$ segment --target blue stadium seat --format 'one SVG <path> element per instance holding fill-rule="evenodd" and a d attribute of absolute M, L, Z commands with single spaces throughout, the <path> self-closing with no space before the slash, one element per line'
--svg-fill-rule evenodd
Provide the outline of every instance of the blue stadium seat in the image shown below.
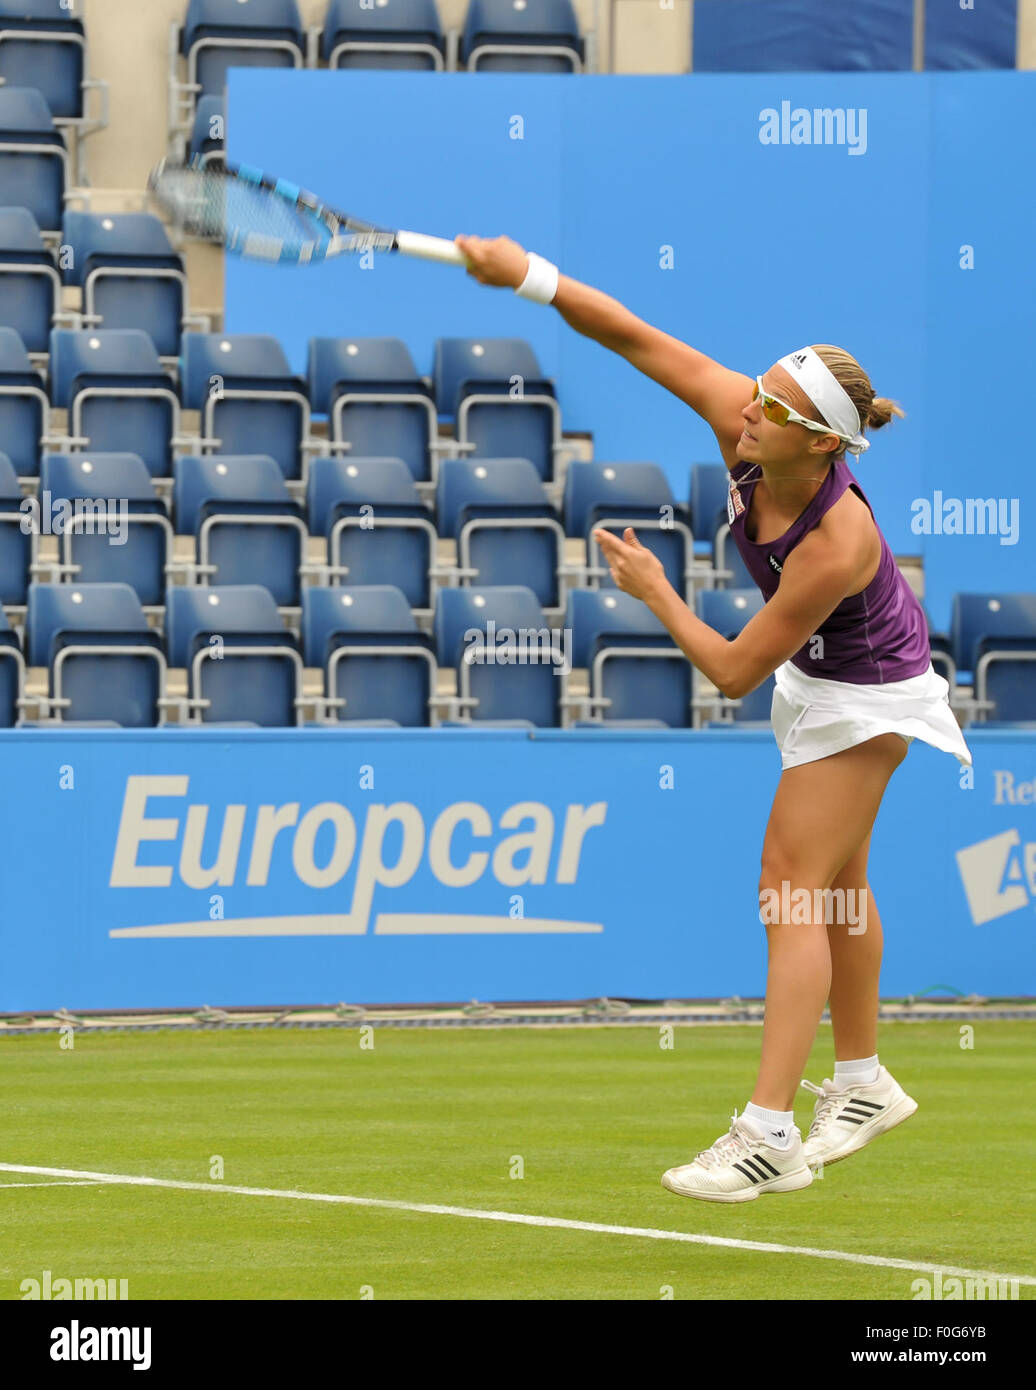
<path fill-rule="evenodd" d="M 22 711 L 21 701 L 24 695 L 25 665 L 17 635 L 11 628 L 4 611 L 0 607 L 0 727 L 9 728 L 19 722 Z"/>
<path fill-rule="evenodd" d="M 154 478 L 169 475 L 173 444 L 179 436 L 180 410 L 174 381 L 164 369 L 150 337 L 139 329 L 79 331 L 55 330 L 51 336 L 50 373 L 52 403 L 69 412 L 69 431 L 65 447 L 90 449 L 97 452 L 138 453 Z"/>
<path fill-rule="evenodd" d="M 83 83 L 86 76 L 86 35 L 84 25 L 71 0 L 0 0 L 0 83 L 14 83 L 40 91 L 55 118 L 77 119 L 83 117 L 84 103 Z"/>
<path fill-rule="evenodd" d="M 132 587 L 141 605 L 158 607 L 163 603 L 167 577 L 166 569 L 173 557 L 173 529 L 163 504 L 157 499 L 152 479 L 142 459 L 134 453 L 88 453 L 44 455 L 41 470 L 41 494 L 49 495 L 51 506 L 68 510 L 60 534 L 60 578 L 75 583 L 123 583 Z"/>
<path fill-rule="evenodd" d="M 194 722 L 211 723 L 245 720 L 262 727 L 285 727 L 302 723 L 303 664 L 296 640 L 283 624 L 272 594 L 260 585 L 210 587 L 190 586 L 170 587 L 166 600 L 166 630 L 170 666 L 187 669 L 189 681 L 187 707 Z"/>
<path fill-rule="evenodd" d="M 436 581 L 436 532 L 431 513 L 420 497 L 406 464 L 398 458 L 369 458 L 348 456 L 344 458 L 317 457 L 311 462 L 308 483 L 308 513 L 311 533 L 325 536 L 328 542 L 328 573 L 335 581 L 345 579 L 350 586 L 394 585 L 403 590 L 412 609 L 429 610 Z"/>
<path fill-rule="evenodd" d="M 206 96 L 199 99 L 194 117 L 187 151 L 189 160 L 203 165 L 223 161 L 225 153 L 226 123 L 225 100 L 220 96 Z"/>
<path fill-rule="evenodd" d="M 226 74 L 229 67 L 255 67 L 300 68 L 304 66 L 305 36 L 296 0 L 190 0 L 182 29 L 181 50 L 187 60 L 189 84 L 197 84 L 201 95 L 222 95 L 226 85 Z"/>
<path fill-rule="evenodd" d="M 0 195 L 5 206 L 22 206 L 29 210 L 44 233 L 57 233 L 61 227 L 65 190 L 69 179 L 67 150 L 42 94 L 33 87 L 0 86 Z"/>
<path fill-rule="evenodd" d="M 165 721 L 165 659 L 160 635 L 148 626 L 146 615 L 133 589 L 127 584 L 32 584 L 29 589 L 26 625 L 28 664 L 49 669 L 49 694 L 38 699 L 47 717 L 72 721 L 112 720 L 124 727 L 152 727 Z"/>
<path fill-rule="evenodd" d="M 541 607 L 531 589 L 520 586 L 441 589 L 437 596 L 434 632 L 439 665 L 455 668 L 458 680 L 456 708 L 461 717 L 476 721 L 526 719 L 538 727 L 557 727 L 561 715 L 564 684 L 562 633 L 549 629 Z"/>
<path fill-rule="evenodd" d="M 0 452 L 0 604 L 20 607 L 25 604 L 31 569 L 36 560 L 37 532 L 24 530 L 27 512 L 23 505 L 23 496 L 13 464 L 6 453 Z"/>
<path fill-rule="evenodd" d="M 691 473 L 689 511 L 695 538 L 696 552 L 699 548 L 710 558 L 712 574 L 706 577 L 722 588 L 739 589 L 752 587 L 754 582 L 729 534 L 727 503 L 729 488 L 729 472 L 724 464 L 692 464 Z"/>
<path fill-rule="evenodd" d="M 309 448 L 310 411 L 303 380 L 293 375 L 280 343 L 270 335 L 185 334 L 182 342 L 181 375 L 184 406 L 202 412 L 203 447 L 225 455 L 265 454 L 274 458 L 286 480 L 304 479 Z"/>
<path fill-rule="evenodd" d="M 408 348 L 399 338 L 317 338 L 309 341 L 307 375 L 313 412 L 331 417 L 331 441 L 353 454 L 366 457 L 389 456 L 403 459 L 417 483 L 435 478 L 437 451 L 437 414 L 427 384 L 417 371 Z"/>
<path fill-rule="evenodd" d="M 851 4 L 833 4 L 828 0 L 695 0 L 692 71 L 703 72 L 908 71 L 913 67 L 913 4 L 902 0 L 856 0 Z"/>
<path fill-rule="evenodd" d="M 435 0 L 397 0 L 374 7 L 359 0 L 330 0 L 321 37 L 320 55 L 330 68 L 367 68 L 441 71 L 444 67 L 445 42 Z"/>
<path fill-rule="evenodd" d="M 38 475 L 41 448 L 50 437 L 50 404 L 44 386 L 44 377 L 33 367 L 20 336 L 13 328 L 0 328 L 0 440 L 19 477 L 31 478 Z"/>
<path fill-rule="evenodd" d="M 746 566 L 736 545 L 730 535 L 729 525 L 724 524 L 717 533 L 714 542 L 713 569 L 718 587 L 739 590 L 754 586 L 754 581 Z"/>
<path fill-rule="evenodd" d="M 925 617 L 928 630 L 932 664 L 935 671 L 946 679 L 950 687 L 950 698 L 953 703 L 957 680 L 952 641 L 949 634 L 933 632 L 930 618 L 925 607 Z"/>
<path fill-rule="evenodd" d="M 187 280 L 182 256 L 175 254 L 160 220 L 149 214 L 94 214 L 71 211 L 64 216 L 63 244 L 72 251 L 66 262 L 65 283 L 82 289 L 82 324 L 83 328 L 138 329 L 148 332 L 160 356 L 175 357 L 179 355 L 181 335 L 189 317 Z"/>
<path fill-rule="evenodd" d="M 616 590 L 574 590 L 568 596 L 566 626 L 572 635 L 572 666 L 589 670 L 591 695 L 578 703 L 613 720 L 659 720 L 669 727 L 688 727 L 692 718 L 692 678 L 690 665 L 661 623 L 641 601 Z"/>
<path fill-rule="evenodd" d="M 440 465 L 437 492 L 437 510 L 440 534 L 457 543 L 458 574 L 463 585 L 492 586 L 524 585 L 532 590 L 543 608 L 563 607 L 565 575 L 564 532 L 537 471 L 528 460 L 520 459 L 444 460 Z"/>
<path fill-rule="evenodd" d="M 972 673 L 978 720 L 1029 721 L 1036 717 L 1036 593 L 986 594 L 961 593 L 954 596 L 951 623 L 951 636 L 958 673 L 965 670 Z"/>
<path fill-rule="evenodd" d="M 60 311 L 61 285 L 53 254 L 46 249 L 36 220 L 26 207 L 0 207 L 0 321 L 19 333 L 27 350 L 35 354 L 46 354 L 49 348 L 49 337 L 56 311 Z"/>
<path fill-rule="evenodd" d="M 584 46 L 571 0 L 526 0 L 520 5 L 513 0 L 470 0 L 461 48 L 461 60 L 468 71 L 568 73 L 582 71 Z"/>
<path fill-rule="evenodd" d="M 957 593 L 953 598 L 950 635 L 957 672 L 975 673 L 980 655 L 980 647 L 984 644 L 987 651 L 993 649 L 1001 638 L 1013 641 L 1028 640 L 1036 636 L 1036 593 Z"/>
<path fill-rule="evenodd" d="M 729 471 L 723 463 L 696 463 L 691 465 L 688 509 L 696 546 L 707 547 L 711 554 L 716 535 L 720 528 L 727 523 L 727 500 L 729 492 Z"/>
<path fill-rule="evenodd" d="M 553 382 L 543 376 L 532 347 L 520 338 L 439 338 L 435 345 L 434 376 L 436 402 L 441 416 L 456 418 L 456 450 L 478 458 L 520 457 L 531 460 L 543 480 L 554 479 L 558 454 L 562 451 L 561 414 Z"/>
<path fill-rule="evenodd" d="M 987 638 L 979 643 L 974 689 L 974 696 L 979 718 L 983 723 L 994 722 L 1026 723 L 1032 725 L 1036 719 L 1036 629 L 1028 639 Z"/>
<path fill-rule="evenodd" d="M 585 541 L 587 554 L 587 573 L 592 587 L 615 587 L 607 564 L 591 532 L 597 527 L 619 536 L 628 525 L 634 527 L 642 544 L 658 556 L 674 589 L 683 596 L 689 595 L 693 582 L 694 558 L 693 537 L 683 509 L 677 505 L 665 474 L 653 463 L 598 463 L 572 460 L 568 468 L 565 481 L 564 505 L 566 534 Z"/>
<path fill-rule="evenodd" d="M 739 634 L 750 619 L 764 607 L 764 600 L 759 590 L 754 586 L 750 588 L 700 591 L 696 596 L 697 613 L 700 619 L 728 640 L 732 640 Z M 728 713 L 734 722 L 764 723 L 769 721 L 771 704 L 775 681 L 771 674 L 758 688 L 736 701 L 720 698 L 695 697 L 696 710 L 714 709 L 713 719 L 724 719 Z"/>
<path fill-rule="evenodd" d="M 335 711 L 339 723 L 365 722 L 386 719 L 402 727 L 427 727 L 434 723 L 437 668 L 431 640 L 418 630 L 406 595 L 392 584 L 367 586 L 309 587 L 303 591 L 303 634 L 306 665 L 325 671 L 325 711 Z"/>
<path fill-rule="evenodd" d="M 180 456 L 174 463 L 173 501 L 177 534 L 195 536 L 197 559 L 195 571 L 204 585 L 262 585 L 269 590 L 279 606 L 293 607 L 299 605 L 300 573 L 306 557 L 307 531 L 301 508 L 292 500 L 281 471 L 272 457 L 261 455 Z"/>

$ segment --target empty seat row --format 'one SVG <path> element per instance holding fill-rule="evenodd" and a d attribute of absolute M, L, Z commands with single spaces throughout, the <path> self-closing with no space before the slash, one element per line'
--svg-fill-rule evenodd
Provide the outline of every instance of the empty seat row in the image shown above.
<path fill-rule="evenodd" d="M 1019 0 L 996 0 L 980 6 L 973 0 L 953 0 L 925 5 L 921 0 L 862 0 L 852 6 L 832 5 L 829 0 L 696 0 L 693 27 L 693 71 L 702 72 L 909 71 L 916 66 L 932 70 L 1015 67 Z M 981 8 L 982 23 L 974 22 Z"/>
<path fill-rule="evenodd" d="M 213 150 L 198 150 L 199 120 L 203 104 L 224 97 L 229 67 L 258 67 L 288 70 L 309 67 L 388 69 L 436 72 L 447 70 L 576 73 L 584 70 L 588 55 L 571 0 L 469 0 L 463 32 L 443 31 L 435 0 L 329 0 L 322 26 L 304 30 L 296 0 L 190 0 L 183 24 L 173 24 L 168 73 L 171 150 L 181 154 L 187 141 L 192 155 L 208 155 Z"/>
<path fill-rule="evenodd" d="M 142 459 L 133 453 L 84 451 L 43 456 L 33 533 L 60 535 L 60 575 L 80 581 L 118 580 L 131 584 L 144 604 L 156 605 L 173 568 L 173 534 L 196 537 L 196 563 L 180 564 L 185 576 L 208 583 L 265 583 L 282 606 L 297 606 L 303 579 L 317 573 L 353 584 L 395 584 L 415 609 L 429 609 L 437 584 L 525 584 L 545 608 L 560 608 L 569 586 L 613 587 L 610 571 L 600 560 L 591 530 L 600 526 L 618 534 L 632 524 L 661 561 L 676 592 L 687 595 L 698 581 L 709 582 L 706 568 L 696 573 L 692 537 L 660 469 L 651 463 L 572 463 L 566 478 L 563 510 L 559 514 L 531 463 L 523 459 L 444 460 L 433 499 L 422 498 L 402 459 L 321 457 L 311 463 L 305 506 L 295 501 L 274 459 L 264 455 L 184 455 L 174 460 L 171 511 L 166 508 Z M 0 452 L 0 601 L 21 605 L 35 555 L 25 536 L 26 503 L 11 461 Z M 326 565 L 306 563 L 309 536 L 326 541 Z M 588 562 L 571 564 L 566 556 L 566 539 L 582 540 Z M 456 563 L 445 568 L 437 555 L 440 538 L 455 543 Z"/>
<path fill-rule="evenodd" d="M 37 717 L 74 721 L 108 720 L 123 726 L 148 727 L 163 723 L 175 708 L 184 722 L 244 721 L 271 728 L 303 723 L 309 709 L 320 723 L 385 722 L 424 728 L 449 720 L 554 727 L 587 719 L 682 728 L 709 722 L 764 723 L 768 716 L 773 677 L 741 701 L 730 701 L 704 684 L 649 609 L 625 593 L 576 590 L 569 595 L 563 627 L 550 625 L 530 589 L 517 585 L 443 590 L 437 595 L 432 634 L 420 630 L 404 594 L 395 585 L 310 587 L 303 597 L 301 640 L 284 625 L 271 593 L 257 585 L 170 589 L 166 597 L 164 634 L 150 626 L 133 589 L 121 584 L 34 584 L 29 590 L 24 657 L 16 634 L 0 614 L 0 722 L 10 726 L 35 705 Z M 961 596 L 963 613 L 1016 611 L 1009 632 L 1028 625 L 1027 639 L 988 634 L 987 670 L 1003 667 L 986 712 L 1008 721 L 1036 720 L 1036 687 L 1028 675 L 1036 655 L 1036 595 L 1004 596 L 991 608 L 992 596 Z M 700 593 L 695 604 L 702 620 L 732 640 L 764 604 L 757 590 Z M 25 695 L 25 666 L 46 668 L 47 692 Z M 187 672 L 187 695 L 168 694 L 168 668 Z M 323 672 L 320 692 L 305 688 L 305 668 Z M 455 688 L 443 690 L 438 673 L 452 670 Z M 570 680 L 576 670 L 586 675 L 581 691 Z"/>
<path fill-rule="evenodd" d="M 123 727 L 152 727 L 165 723 L 172 710 L 178 710 L 182 722 L 221 722 L 223 718 L 273 726 L 300 723 L 302 660 L 296 640 L 283 625 L 273 599 L 266 590 L 172 588 L 167 597 L 164 634 L 151 627 L 136 595 L 127 584 L 108 583 L 73 585 L 33 584 L 28 596 L 24 658 L 12 662 L 12 675 L 20 681 L 13 712 L 33 711 L 36 719 L 66 722 L 108 721 Z M 166 677 L 171 666 L 189 671 L 188 695 L 169 697 Z M 47 686 L 45 693 L 25 693 L 25 666 L 46 668 Z M 228 684 L 223 658 L 228 649 L 248 662 L 236 667 Z M 0 709 L 0 721 L 14 722 L 10 703 Z M 5 669 L 0 655 L 0 680 Z"/>
<path fill-rule="evenodd" d="M 176 27 L 177 49 L 185 62 L 187 83 L 205 96 L 223 94 L 228 67 L 254 66 L 292 69 L 322 62 L 333 68 L 382 68 L 441 71 L 452 64 L 448 41 L 434 0 L 385 0 L 376 6 L 361 0 L 329 0 L 322 25 L 306 31 L 295 0 L 189 0 L 183 24 Z M 469 0 L 456 63 L 470 71 L 579 72 L 586 53 L 571 0 Z"/>
<path fill-rule="evenodd" d="M 544 379 L 529 345 L 516 339 L 443 339 L 436 344 L 436 374 L 431 382 L 418 374 L 406 346 L 396 339 L 313 340 L 308 381 L 293 374 L 279 341 L 266 335 L 184 334 L 177 369 L 162 361 L 149 335 L 138 329 L 53 330 L 50 337 L 49 397 L 18 333 L 0 328 L 0 408 L 19 418 L 4 441 L 21 477 L 37 475 L 42 438 L 50 439 L 49 406 L 70 412 L 65 447 L 140 453 L 153 477 L 168 477 L 174 452 L 183 452 L 180 408 L 200 411 L 203 446 L 229 453 L 267 453 L 275 458 L 286 479 L 305 480 L 308 456 L 327 450 L 403 458 L 417 482 L 434 482 L 439 454 L 528 458 L 542 479 L 552 479 L 564 451 L 560 407 L 552 381 Z M 316 413 L 330 413 L 329 444 L 311 434 L 311 397 Z M 456 418 L 455 434 L 446 440 L 438 435 L 440 413 Z M 514 377 L 530 386 L 528 392 L 515 389 Z"/>
<path fill-rule="evenodd" d="M 325 65 L 333 69 L 367 68 L 440 72 L 444 70 L 575 73 L 583 71 L 587 55 L 571 0 L 469 0 L 463 32 L 444 31 L 434 0 L 329 0 L 322 25 L 305 30 L 296 0 L 189 0 L 183 24 L 174 22 L 168 73 L 171 146 L 188 136 L 195 142 L 199 104 L 224 95 L 229 67 L 257 67 L 287 70 Z"/>
<path fill-rule="evenodd" d="M 417 481 L 435 478 L 434 457 L 436 449 L 485 457 L 523 457 L 533 462 L 541 479 L 553 479 L 567 447 L 563 441 L 561 409 L 554 381 L 544 375 L 531 345 L 517 338 L 439 338 L 434 344 L 432 376 L 421 376 L 405 343 L 396 338 L 315 338 L 309 341 L 306 373 L 308 396 L 315 414 L 329 417 L 331 439 L 347 443 L 356 454 L 387 454 L 404 458 Z M 453 439 L 445 443 L 435 439 L 437 418 L 454 422 Z M 394 445 L 386 448 L 385 428 L 392 430 Z"/>
<path fill-rule="evenodd" d="M 283 624 L 272 595 L 259 585 L 169 589 L 166 599 L 164 633 L 152 627 L 130 586 L 118 584 L 41 584 L 29 588 L 24 656 L 5 618 L 0 626 L 1 721 L 9 726 L 35 705 L 37 718 L 75 721 L 107 720 L 130 728 L 163 724 L 175 708 L 184 722 L 246 721 L 270 728 L 302 723 L 308 707 L 320 722 L 389 721 L 408 727 L 428 727 L 448 718 L 481 722 L 519 721 L 552 728 L 577 716 L 648 721 L 688 728 L 697 708 L 726 706 L 736 715 L 744 703 L 696 695 L 694 672 L 656 618 L 628 594 L 580 592 L 571 594 L 564 627 L 551 627 L 531 591 L 521 585 L 444 590 L 437 597 L 433 634 L 420 631 L 403 593 L 394 586 L 313 587 L 304 594 L 300 640 Z M 736 631 L 763 602 L 756 594 L 726 597 L 707 611 Z M 25 695 L 25 667 L 46 669 L 47 692 Z M 187 672 L 187 695 L 170 696 L 166 678 L 171 667 Z M 584 694 L 570 694 L 568 680 L 576 667 L 585 668 L 590 686 Z M 324 672 L 322 693 L 304 690 L 304 668 Z M 455 691 L 444 694 L 439 688 L 439 670 L 455 672 Z"/>

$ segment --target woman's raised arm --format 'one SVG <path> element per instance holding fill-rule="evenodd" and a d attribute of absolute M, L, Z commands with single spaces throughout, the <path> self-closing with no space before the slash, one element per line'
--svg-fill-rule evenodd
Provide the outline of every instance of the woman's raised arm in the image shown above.
<path fill-rule="evenodd" d="M 713 429 L 728 468 L 736 462 L 735 446 L 744 424 L 740 412 L 751 401 L 752 378 L 728 368 L 636 316 L 618 300 L 593 287 L 561 274 L 552 304 L 572 329 L 624 357 L 638 370 L 663 386 L 698 413 Z M 482 284 L 516 288 L 523 282 L 529 265 L 527 254 L 519 244 L 507 237 L 489 239 L 461 235 L 455 240 L 467 259 L 469 272 Z"/>

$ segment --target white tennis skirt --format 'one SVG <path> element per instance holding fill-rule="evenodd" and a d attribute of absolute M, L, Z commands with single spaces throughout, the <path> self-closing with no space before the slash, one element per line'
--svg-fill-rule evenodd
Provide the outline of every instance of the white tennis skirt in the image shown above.
<path fill-rule="evenodd" d="M 806 675 L 789 661 L 777 668 L 770 717 L 785 769 L 830 756 L 885 733 L 897 733 L 909 744 L 916 738 L 957 757 L 962 764 L 972 764 L 972 757 L 948 702 L 949 683 L 930 666 L 926 673 L 904 680 L 882 684 L 853 684 Z"/>

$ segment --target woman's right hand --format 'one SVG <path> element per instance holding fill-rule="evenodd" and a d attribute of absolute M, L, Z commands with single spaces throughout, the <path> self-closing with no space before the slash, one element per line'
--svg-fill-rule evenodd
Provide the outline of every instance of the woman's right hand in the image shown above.
<path fill-rule="evenodd" d="M 512 239 L 502 236 L 490 239 L 466 235 L 457 235 L 454 240 L 466 259 L 468 273 L 482 284 L 490 286 L 518 288 L 524 280 L 528 269 L 528 258 L 524 249 Z"/>

